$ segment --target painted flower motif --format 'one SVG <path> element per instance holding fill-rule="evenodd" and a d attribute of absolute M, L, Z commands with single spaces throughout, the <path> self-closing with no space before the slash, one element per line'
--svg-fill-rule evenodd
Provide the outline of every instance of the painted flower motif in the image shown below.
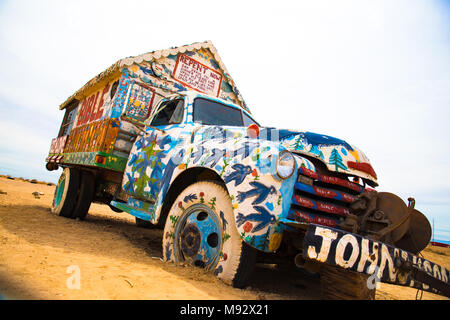
<path fill-rule="evenodd" d="M 181 200 L 178 204 L 178 207 L 181 208 L 182 208 L 182 204 Z"/>
<path fill-rule="evenodd" d="M 252 223 L 251 223 L 247 221 L 244 225 L 243 228 L 244 232 L 248 233 L 249 232 L 251 231 L 253 227 Z"/>
<path fill-rule="evenodd" d="M 237 209 L 238 207 L 238 203 L 234 203 L 233 205 L 233 209 Z"/>
<path fill-rule="evenodd" d="M 258 174 L 257 170 L 255 169 L 257 168 L 253 169 L 252 174 L 253 177 L 256 177 Z"/>
<path fill-rule="evenodd" d="M 227 255 L 225 252 L 223 255 L 223 261 L 226 261 L 227 259 Z"/>
<path fill-rule="evenodd" d="M 186 169 L 186 164 L 184 163 L 181 164 L 177 167 L 181 170 Z"/>
<path fill-rule="evenodd" d="M 204 197 L 204 192 L 200 192 L 200 197 Z"/>

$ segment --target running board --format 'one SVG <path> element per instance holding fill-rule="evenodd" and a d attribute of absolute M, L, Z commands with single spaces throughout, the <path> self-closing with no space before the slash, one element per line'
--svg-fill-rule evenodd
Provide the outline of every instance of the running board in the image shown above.
<path fill-rule="evenodd" d="M 148 202 L 143 201 L 131 198 L 129 198 L 126 204 L 121 202 L 113 201 L 110 202 L 110 205 L 136 217 L 143 220 L 152 222 L 154 220 L 155 216 L 153 212 L 154 205 Z"/>

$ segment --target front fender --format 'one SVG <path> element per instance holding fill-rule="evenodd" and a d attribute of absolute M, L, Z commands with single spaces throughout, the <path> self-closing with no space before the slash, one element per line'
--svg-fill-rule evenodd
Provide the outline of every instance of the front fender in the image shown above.
<path fill-rule="evenodd" d="M 215 172 L 224 183 L 230 196 L 234 212 L 236 225 L 243 241 L 256 249 L 268 252 L 276 251 L 281 243 L 283 230 L 287 227 L 280 223 L 280 219 L 286 218 L 290 208 L 297 173 L 284 181 L 276 175 L 275 165 L 278 154 L 286 149 L 278 143 L 262 139 L 252 139 L 247 136 L 245 130 L 219 127 L 202 127 L 198 130 L 188 130 L 184 128 L 172 128 L 170 134 L 157 132 L 142 136 L 134 145 L 124 174 L 123 185 L 125 192 L 138 199 L 146 199 L 154 204 L 147 206 L 147 211 L 152 217 L 151 222 L 157 223 L 161 214 L 164 200 L 171 185 L 186 170 L 194 168 L 206 168 Z M 302 165 L 313 166 L 307 160 L 296 156 L 296 171 Z"/>
<path fill-rule="evenodd" d="M 168 150 L 163 165 L 162 184 L 170 186 L 185 170 L 196 168 L 206 168 L 215 172 L 224 183 L 230 196 L 235 216 L 236 225 L 243 241 L 256 249 L 268 252 L 276 251 L 281 243 L 282 235 L 285 226 L 278 222 L 288 214 L 294 188 L 296 173 L 286 180 L 282 180 L 276 175 L 275 164 L 276 158 L 283 148 L 279 144 L 264 140 L 251 139 L 244 135 L 237 134 L 228 139 L 223 137 L 196 141 L 196 139 L 184 139 L 184 144 L 179 144 Z M 154 210 L 155 222 L 159 219 L 167 190 L 163 188 L 157 195 Z M 296 161 L 295 173 L 299 165 Z M 165 169 L 168 165 L 170 170 Z"/>

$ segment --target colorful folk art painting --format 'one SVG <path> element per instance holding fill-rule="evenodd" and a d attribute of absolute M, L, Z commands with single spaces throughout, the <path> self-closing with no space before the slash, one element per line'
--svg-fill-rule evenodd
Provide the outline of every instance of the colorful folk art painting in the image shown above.
<path fill-rule="evenodd" d="M 138 135 L 132 149 L 124 172 L 122 184 L 124 190 L 129 196 L 154 203 L 148 208 L 154 223 L 158 220 L 165 196 L 174 180 L 187 169 L 202 167 L 215 171 L 226 184 L 235 214 L 235 222 L 242 240 L 261 250 L 272 251 L 277 249 L 281 241 L 281 235 L 285 227 L 279 221 L 287 217 L 293 196 L 296 173 L 284 181 L 278 177 L 274 165 L 278 154 L 283 150 L 289 150 L 298 154 L 295 158 L 296 169 L 305 168 L 315 173 L 314 164 L 299 155 L 304 154 L 322 160 L 331 171 L 345 172 L 373 180 L 371 175 L 356 169 L 370 162 L 362 152 L 343 141 L 332 137 L 305 132 L 261 128 L 259 137 L 255 139 L 247 136 L 246 128 L 219 126 L 202 126 L 193 122 L 193 100 L 203 94 L 183 93 L 187 89 L 192 89 L 176 79 L 180 74 L 175 70 L 179 55 L 167 55 L 152 61 L 145 61 L 123 68 L 123 72 L 116 84 L 112 83 L 88 97 L 81 104 L 86 115 L 77 114 L 76 124 L 68 139 L 65 152 L 81 154 L 72 159 L 89 162 L 87 151 L 113 152 L 118 130 L 124 130 L 126 124 L 117 121 L 123 112 L 137 119 L 143 119 L 162 97 L 178 92 L 186 97 L 183 124 L 162 127 L 163 131 L 147 127 L 145 134 Z M 219 93 L 220 101 L 239 103 L 246 108 L 238 98 L 238 91 L 214 61 L 213 56 L 206 48 L 198 51 L 182 53 L 188 58 L 197 61 L 213 74 L 214 69 L 222 76 Z M 195 63 L 190 68 L 197 68 Z M 217 88 L 216 83 L 210 88 Z M 155 100 L 155 95 L 161 96 Z"/>
<path fill-rule="evenodd" d="M 153 104 L 154 96 L 155 96 L 154 91 L 152 88 L 143 84 L 133 82 L 131 86 L 129 95 L 125 109 L 124 113 L 126 116 L 138 121 L 143 121 L 147 119 L 151 112 Z"/>
<path fill-rule="evenodd" d="M 213 170 L 223 179 L 229 193 L 235 215 L 235 222 L 242 239 L 249 244 L 263 251 L 272 251 L 277 249 L 281 241 L 281 235 L 286 227 L 280 223 L 280 219 L 287 218 L 291 204 L 298 199 L 293 197 L 297 173 L 284 181 L 277 176 L 274 164 L 277 156 L 283 150 L 299 151 L 322 160 L 331 170 L 353 172 L 346 164 L 349 160 L 355 161 L 354 153 L 358 155 L 360 161 L 368 161 L 364 154 L 344 141 L 325 136 L 320 136 L 316 134 L 264 128 L 257 139 L 248 137 L 246 127 L 209 126 L 192 123 L 193 102 L 196 97 L 202 97 L 202 94 L 185 93 L 185 121 L 181 124 L 160 127 L 158 131 L 148 126 L 145 134 L 140 136 L 133 147 L 123 178 L 123 188 L 130 196 L 150 201 L 155 204 L 152 206 L 154 222 L 159 218 L 164 197 L 173 181 L 183 172 L 192 168 L 201 167 Z M 296 168 L 317 172 L 312 162 L 300 156 L 300 152 L 295 156 Z M 356 175 L 364 177 L 365 173 L 354 171 Z"/>
<path fill-rule="evenodd" d="M 92 152 L 99 151 L 109 153 L 113 151 L 114 144 L 119 128 L 119 121 L 116 119 L 103 119 L 105 120 L 100 120 L 81 126 L 74 128 L 72 131 L 64 151 L 65 153 L 86 152 Z"/>
<path fill-rule="evenodd" d="M 77 114 L 73 126 L 74 128 L 78 127 L 83 126 L 90 123 L 107 118 L 110 113 L 109 111 L 110 107 L 111 109 L 114 92 L 111 92 L 117 87 L 113 84 L 119 79 L 115 79 L 107 83 L 100 89 L 93 93 L 88 96 L 79 102 Z"/>
<path fill-rule="evenodd" d="M 188 90 L 200 90 L 211 87 L 222 98 L 247 108 L 232 80 L 219 66 L 214 56 L 208 48 L 202 48 L 197 50 L 160 57 L 151 61 L 145 61 L 123 68 L 121 76 L 113 79 L 99 89 L 95 91 L 79 102 L 76 115 L 68 135 L 65 153 L 80 152 L 87 152 L 99 150 L 103 152 L 112 152 L 115 140 L 110 134 L 114 132 L 106 122 L 110 119 L 117 119 L 123 114 L 135 120 L 143 121 L 147 118 L 158 101 L 163 97 L 178 92 Z M 134 132 L 135 130 L 126 125 L 119 123 L 119 129 Z M 209 75 L 203 78 L 196 74 L 200 65 L 202 69 L 202 75 L 206 70 Z M 110 140 L 103 142 L 106 138 L 106 133 Z M 185 81 L 180 81 L 182 77 Z M 178 61 L 178 70 L 176 67 Z"/>
<path fill-rule="evenodd" d="M 329 170 L 339 172 L 343 172 L 371 180 L 376 183 L 376 175 L 370 165 L 370 161 L 362 151 L 342 140 L 330 136 L 307 132 L 300 132 L 285 130 L 277 130 L 279 138 L 283 146 L 292 151 L 301 154 L 305 154 L 319 159 L 326 164 Z M 361 168 L 364 165 L 368 166 L 368 170 L 358 170 L 357 167 Z M 362 165 L 349 165 L 349 163 L 357 163 Z"/>
<path fill-rule="evenodd" d="M 288 208 L 292 196 L 295 177 L 284 181 L 278 178 L 273 170 L 272 161 L 262 161 L 279 152 L 279 145 L 266 140 L 248 139 L 245 127 L 232 127 L 203 126 L 193 123 L 188 115 L 192 113 L 192 102 L 195 95 L 190 94 L 186 101 L 185 116 L 186 122 L 181 125 L 160 127 L 164 132 L 147 127 L 146 134 L 140 135 L 133 148 L 123 178 L 123 189 L 129 196 L 154 202 L 155 221 L 159 218 L 164 196 L 175 179 L 186 170 L 197 167 L 203 167 L 213 170 L 223 179 L 229 192 L 236 218 L 236 224 L 242 239 L 261 250 L 275 250 L 280 241 L 280 237 L 273 234 L 282 234 L 283 226 L 277 222 L 283 213 L 283 207 Z M 185 202 L 190 203 L 188 196 Z"/>
<path fill-rule="evenodd" d="M 174 55 L 163 56 L 152 61 L 143 61 L 139 63 L 123 69 L 123 73 L 129 75 L 131 79 L 136 79 L 156 89 L 160 89 L 167 92 L 174 93 L 188 90 L 192 90 L 212 95 L 236 104 L 242 107 L 248 111 L 247 107 L 243 101 L 238 90 L 228 74 L 221 70 L 210 49 L 203 48 L 195 51 L 188 51 Z"/>

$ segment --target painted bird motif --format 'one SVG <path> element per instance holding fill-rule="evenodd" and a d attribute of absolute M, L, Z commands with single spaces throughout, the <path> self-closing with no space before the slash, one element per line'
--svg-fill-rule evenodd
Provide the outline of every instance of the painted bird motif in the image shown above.
<path fill-rule="evenodd" d="M 254 227 L 253 228 L 251 232 L 256 232 L 264 228 L 269 224 L 272 224 L 276 222 L 276 217 L 273 215 L 263 207 L 261 206 L 253 206 L 254 209 L 260 213 L 255 213 L 247 215 L 243 215 L 242 213 L 239 213 L 236 219 L 237 225 L 239 227 L 246 222 L 249 221 L 257 222 L 258 224 Z"/>
<path fill-rule="evenodd" d="M 188 201 L 192 202 L 197 199 L 197 195 L 195 194 L 190 194 L 186 196 L 185 196 L 183 200 L 186 203 L 190 202 Z"/>
<path fill-rule="evenodd" d="M 222 222 L 223 229 L 226 230 L 226 227 L 228 223 L 225 218 L 224 215 L 224 214 L 221 210 L 220 213 L 220 218 Z"/>
<path fill-rule="evenodd" d="M 234 180 L 235 184 L 235 186 L 237 186 L 243 182 L 246 176 L 252 172 L 252 170 L 251 166 L 245 166 L 241 164 L 234 164 L 231 168 L 235 170 L 234 171 L 224 178 L 225 183 L 227 184 L 232 181 Z"/>
<path fill-rule="evenodd" d="M 254 205 L 258 204 L 262 202 L 267 198 L 269 194 L 275 194 L 276 190 L 274 186 L 272 186 L 268 187 L 261 183 L 254 181 L 249 183 L 254 188 L 244 192 L 238 191 L 237 199 L 239 203 L 240 203 L 246 200 L 247 198 L 256 196 L 257 197 L 253 200 L 252 205 Z"/>
<path fill-rule="evenodd" d="M 203 154 L 204 154 L 206 150 L 203 146 L 199 146 L 197 150 L 191 154 L 191 158 L 194 158 L 193 161 L 194 164 L 198 162 Z"/>
<path fill-rule="evenodd" d="M 130 192 L 134 192 L 134 187 L 136 182 L 136 178 L 133 177 L 130 173 L 126 172 L 126 175 L 128 180 L 124 185 L 123 187 L 125 191 Z"/>
<path fill-rule="evenodd" d="M 212 151 L 212 155 L 211 155 L 205 160 L 204 164 L 205 166 L 209 164 L 211 162 L 210 168 L 211 166 L 211 168 L 215 166 L 224 155 L 224 151 L 216 148 L 215 147 Z"/>
<path fill-rule="evenodd" d="M 217 142 L 221 143 L 225 143 L 227 141 L 229 137 L 227 137 L 227 132 L 224 128 L 220 127 L 211 127 L 207 129 L 206 129 L 203 134 L 204 139 L 203 142 L 204 142 L 211 140 L 216 139 L 220 140 Z M 222 138 L 221 139 L 221 140 L 218 139 Z"/>
<path fill-rule="evenodd" d="M 242 155 L 241 159 L 243 160 L 244 159 L 250 155 L 258 146 L 258 144 L 257 143 L 245 142 L 242 147 L 241 147 L 234 151 L 233 155 L 236 157 L 239 155 Z"/>
<path fill-rule="evenodd" d="M 166 195 L 165 194 L 168 189 L 171 178 L 175 169 L 178 165 L 182 163 L 184 155 L 185 155 L 185 150 L 181 149 L 179 152 L 171 157 L 164 169 L 162 181 L 161 192 L 162 195 Z"/>

